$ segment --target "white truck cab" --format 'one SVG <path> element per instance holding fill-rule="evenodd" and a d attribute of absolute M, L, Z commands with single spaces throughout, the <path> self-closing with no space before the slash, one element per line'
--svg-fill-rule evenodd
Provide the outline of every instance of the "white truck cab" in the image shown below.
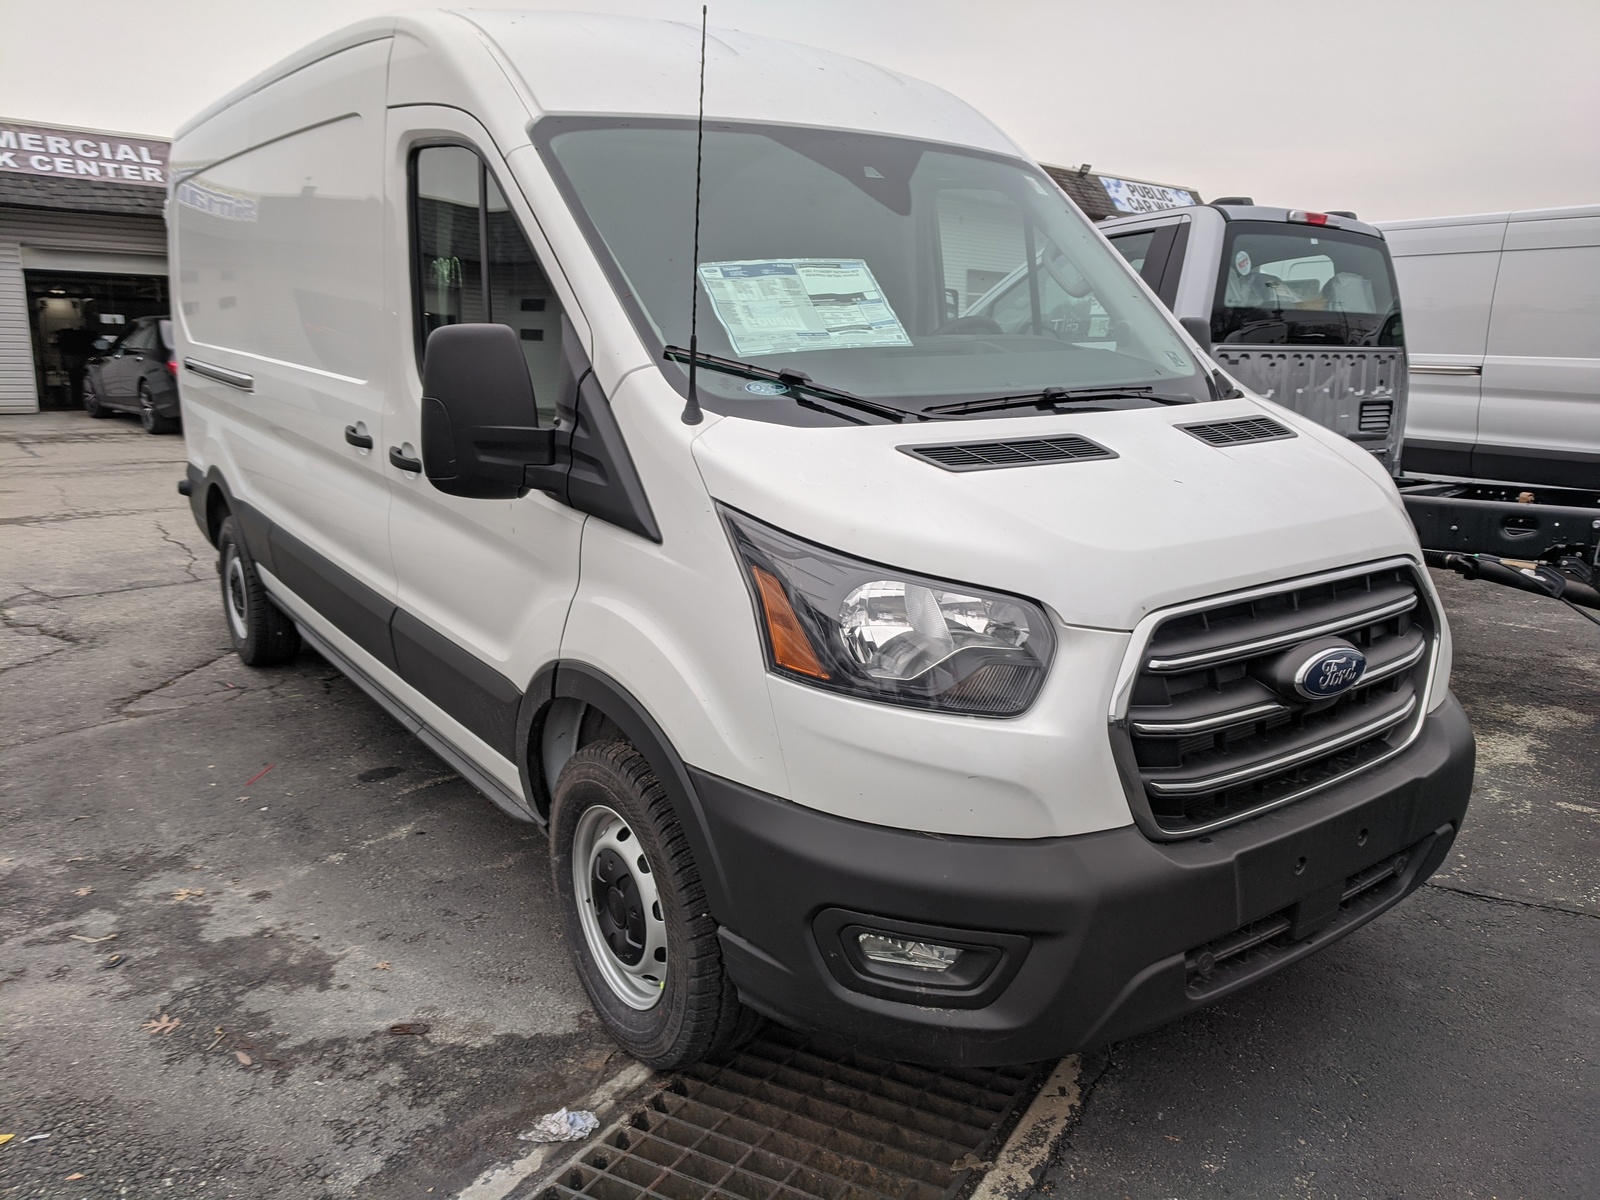
<path fill-rule="evenodd" d="M 264 667 L 311 645 L 511 815 L 548 829 L 554 882 L 584 987 L 620 1044 L 653 1066 L 683 1065 L 738 1041 L 756 1013 L 930 1063 L 1022 1063 L 1090 1046 L 1178 1017 L 1318 949 L 1401 900 L 1441 863 L 1463 818 L 1472 776 L 1473 739 L 1449 688 L 1450 634 L 1393 484 L 1374 457 L 1311 420 L 1236 393 L 1137 275 L 1007 135 L 941 89 L 830 53 L 714 28 L 705 61 L 703 141 L 698 128 L 700 29 L 593 15 L 432 12 L 368 21 L 315 44 L 222 99 L 178 132 L 169 210 L 191 505 L 221 556 L 224 609 L 243 660 Z M 968 279 L 1021 276 L 1020 324 L 962 310 Z M 1103 329 L 1055 327 L 1045 309 L 1053 286 L 1099 307 Z"/>
<path fill-rule="evenodd" d="M 1246 388 L 1344 435 L 1374 454 L 1391 474 L 1399 475 L 1409 387 L 1399 291 L 1382 231 L 1348 214 L 1267 207 L 1240 196 L 1201 205 L 1103 221 L 1098 227 L 1175 314 L 1189 322 L 1214 359 Z"/>

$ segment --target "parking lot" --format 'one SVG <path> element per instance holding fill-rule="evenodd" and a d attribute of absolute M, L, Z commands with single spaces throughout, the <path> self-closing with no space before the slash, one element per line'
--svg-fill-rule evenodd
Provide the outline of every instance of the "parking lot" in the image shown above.
<path fill-rule="evenodd" d="M 593 1018 L 558 934 L 541 833 L 502 815 L 309 649 L 287 668 L 253 672 L 229 653 L 211 551 L 173 487 L 185 463 L 181 438 L 146 436 L 135 421 L 50 412 L 0 422 L 0 1135 L 0 1197 L 508 1195 L 531 1148 L 515 1136 L 542 1113 L 649 1085 Z M 1593 1196 L 1600 1117 L 1600 630 L 1557 603 L 1449 577 L 1438 578 L 1455 632 L 1455 686 L 1478 733 L 1478 777 L 1467 825 L 1445 868 L 1403 907 L 1256 989 L 1178 1024 L 1085 1057 L 1077 1082 L 1082 1101 L 1042 1185 L 1051 1196 Z"/>

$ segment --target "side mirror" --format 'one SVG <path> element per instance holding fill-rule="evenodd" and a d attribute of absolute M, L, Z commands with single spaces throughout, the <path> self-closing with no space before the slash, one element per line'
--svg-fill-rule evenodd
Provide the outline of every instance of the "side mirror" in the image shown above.
<path fill-rule="evenodd" d="M 436 489 L 454 496 L 490 499 L 516 499 L 531 489 L 527 468 L 547 467 L 557 463 L 558 430 L 539 427 L 533 388 L 517 332 L 507 326 L 485 323 L 442 326 L 429 335 L 424 356 L 420 446 L 425 474 Z"/>
<path fill-rule="evenodd" d="M 1213 345 L 1209 321 L 1205 318 L 1189 316 L 1180 318 L 1179 322 L 1182 327 L 1208 356 L 1212 351 Z"/>

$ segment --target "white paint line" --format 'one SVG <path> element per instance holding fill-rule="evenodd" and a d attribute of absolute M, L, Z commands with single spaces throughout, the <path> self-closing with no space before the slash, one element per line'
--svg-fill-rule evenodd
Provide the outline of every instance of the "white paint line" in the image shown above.
<path fill-rule="evenodd" d="M 1081 1058 L 1071 1054 L 1057 1064 L 995 1159 L 992 1167 L 971 1195 L 970 1200 L 1015 1200 L 1031 1194 L 1051 1156 L 1081 1106 Z"/>
<path fill-rule="evenodd" d="M 600 1137 L 593 1137 L 581 1144 L 565 1143 L 541 1144 L 507 1165 L 487 1170 L 458 1194 L 455 1200 L 500 1200 L 552 1158 L 564 1154 L 581 1153 L 597 1142 Z M 598 1111 L 645 1083 L 653 1074 L 649 1068 L 633 1061 L 620 1072 L 603 1082 L 584 1098 L 569 1107 Z"/>

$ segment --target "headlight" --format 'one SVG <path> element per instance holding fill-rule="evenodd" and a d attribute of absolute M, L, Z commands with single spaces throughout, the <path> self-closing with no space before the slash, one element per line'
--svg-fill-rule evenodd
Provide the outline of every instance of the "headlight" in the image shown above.
<path fill-rule="evenodd" d="M 1054 635 L 1042 608 L 1027 600 L 915 575 L 858 560 L 789 535 L 732 509 L 720 509 L 751 586 L 771 671 L 811 685 L 877 701 L 969 714 L 1009 717 L 1026 709 L 1041 687 L 1054 649 Z"/>

